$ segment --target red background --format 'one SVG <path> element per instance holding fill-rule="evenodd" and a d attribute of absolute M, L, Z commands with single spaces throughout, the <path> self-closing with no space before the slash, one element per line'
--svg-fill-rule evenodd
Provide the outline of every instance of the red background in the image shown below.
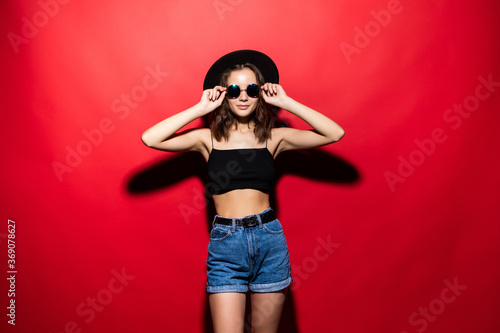
<path fill-rule="evenodd" d="M 288 239 L 295 281 L 283 313 L 281 332 L 499 332 L 499 177 L 498 131 L 500 96 L 498 83 L 485 87 L 481 80 L 500 82 L 498 4 L 493 1 L 297 1 L 277 2 L 236 0 L 204 1 L 66 1 L 1 2 L 2 67 L 1 226 L 1 331 L 29 332 L 211 332 L 205 292 L 205 264 L 210 214 L 202 198 L 204 165 L 200 155 L 163 153 L 146 148 L 140 141 L 141 132 L 153 124 L 198 102 L 205 73 L 218 56 L 237 49 L 257 49 L 271 56 L 279 66 L 281 83 L 291 97 L 328 115 L 344 127 L 347 135 L 338 143 L 314 151 L 283 154 L 277 161 L 276 205 Z M 7 220 L 16 221 L 16 326 L 7 325 Z M 303 122 L 283 111 L 279 114 L 293 127 L 308 128 Z M 154 80 L 147 68 L 160 72 Z M 461 114 L 452 110 L 466 104 Z"/>

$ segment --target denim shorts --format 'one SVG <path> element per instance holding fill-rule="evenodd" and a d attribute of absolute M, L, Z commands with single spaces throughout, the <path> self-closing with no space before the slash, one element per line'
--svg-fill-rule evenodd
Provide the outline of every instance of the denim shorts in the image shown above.
<path fill-rule="evenodd" d="M 259 224 L 251 227 L 234 226 L 236 219 L 232 219 L 233 225 L 227 225 L 219 224 L 214 221 L 209 240 L 207 264 L 207 293 L 236 292 L 247 292 L 249 289 L 254 292 L 272 292 L 284 289 L 292 282 L 288 248 L 284 232 L 279 220 L 276 219 L 262 225 L 260 215 L 272 209 L 270 208 L 257 215 Z"/>

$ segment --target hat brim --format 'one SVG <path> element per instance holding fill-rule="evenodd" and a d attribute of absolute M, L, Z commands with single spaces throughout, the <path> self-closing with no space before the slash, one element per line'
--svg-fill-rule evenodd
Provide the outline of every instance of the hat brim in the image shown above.
<path fill-rule="evenodd" d="M 250 63 L 256 66 L 262 73 L 266 82 L 275 83 L 279 83 L 279 73 L 276 65 L 270 57 L 261 52 L 253 50 L 238 50 L 225 55 L 220 58 L 211 66 L 206 75 L 203 85 L 203 90 L 210 89 L 218 85 L 219 85 L 222 74 L 229 68 L 239 64 Z"/>

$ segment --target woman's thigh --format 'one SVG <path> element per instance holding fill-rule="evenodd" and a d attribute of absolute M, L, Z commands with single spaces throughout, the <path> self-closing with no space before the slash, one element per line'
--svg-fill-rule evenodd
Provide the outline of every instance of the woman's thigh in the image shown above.
<path fill-rule="evenodd" d="M 245 311 L 246 295 L 245 293 L 235 293 L 230 292 L 226 293 L 220 293 L 208 294 L 209 301 L 213 325 L 215 333 L 231 333 L 236 332 L 238 333 L 243 332 Z"/>
<path fill-rule="evenodd" d="M 259 333 L 272 333 L 277 332 L 282 311 L 286 296 L 287 289 L 286 289 L 275 292 L 263 293 L 251 293 L 251 312 L 252 332 Z"/>

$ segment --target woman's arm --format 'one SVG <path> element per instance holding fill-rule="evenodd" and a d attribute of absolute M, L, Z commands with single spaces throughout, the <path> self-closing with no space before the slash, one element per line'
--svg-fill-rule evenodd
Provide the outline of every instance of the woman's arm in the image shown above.
<path fill-rule="evenodd" d="M 152 148 L 173 152 L 193 150 L 200 151 L 203 149 L 203 142 L 201 138 L 201 130 L 190 131 L 178 136 L 173 136 L 177 131 L 192 121 L 209 113 L 221 105 L 226 93 L 224 88 L 218 86 L 212 89 L 205 90 L 199 103 L 188 109 L 172 116 L 156 124 L 145 131 L 142 135 L 142 140 L 145 145 Z"/>
<path fill-rule="evenodd" d="M 287 96 L 283 88 L 277 84 L 266 83 L 262 88 L 264 100 L 270 104 L 276 106 L 293 114 L 302 119 L 312 127 L 315 131 L 307 131 L 289 128 L 279 129 L 280 136 L 277 153 L 287 150 L 312 148 L 332 143 L 341 139 L 345 133 L 342 127 L 326 116 L 298 102 Z"/>

